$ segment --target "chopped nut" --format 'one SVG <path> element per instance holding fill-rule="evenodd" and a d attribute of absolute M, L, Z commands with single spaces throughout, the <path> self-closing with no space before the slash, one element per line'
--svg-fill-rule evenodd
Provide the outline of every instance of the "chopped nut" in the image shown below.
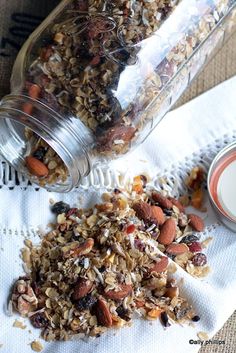
<path fill-rule="evenodd" d="M 199 339 L 204 341 L 209 339 L 209 337 L 207 333 L 205 332 L 198 332 L 197 335 Z"/>
<path fill-rule="evenodd" d="M 26 324 L 25 326 L 23 322 L 19 320 L 15 320 L 13 324 L 13 328 L 14 327 L 22 329 L 25 329 L 26 328 Z"/>
<path fill-rule="evenodd" d="M 56 33 L 54 37 L 54 41 L 58 43 L 58 44 L 62 44 L 63 43 L 64 35 L 61 33 Z"/>
<path fill-rule="evenodd" d="M 202 209 L 203 205 L 204 194 L 202 189 L 200 188 L 196 190 L 195 190 L 192 195 L 191 198 L 191 206 L 192 206 L 197 209 L 200 210 Z"/>
<path fill-rule="evenodd" d="M 41 352 L 43 349 L 44 348 L 40 341 L 34 340 L 36 341 L 31 342 L 31 349 L 36 352 Z"/>
<path fill-rule="evenodd" d="M 204 180 L 205 174 L 205 173 L 202 167 L 194 167 L 191 171 L 189 177 L 187 177 L 185 182 L 188 187 L 189 188 L 193 190 L 198 190 L 201 186 Z"/>

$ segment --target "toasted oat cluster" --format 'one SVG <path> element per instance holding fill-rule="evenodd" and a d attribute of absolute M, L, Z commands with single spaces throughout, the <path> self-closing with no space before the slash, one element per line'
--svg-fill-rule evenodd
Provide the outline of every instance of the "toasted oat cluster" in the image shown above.
<path fill-rule="evenodd" d="M 131 191 L 115 189 L 112 193 L 103 194 L 103 202 L 89 209 L 72 208 L 64 202 L 57 202 L 52 207 L 52 212 L 57 215 L 57 221 L 52 231 L 45 235 L 39 245 L 34 246 L 30 241 L 26 241 L 26 246 L 22 251 L 22 257 L 28 269 L 27 276 L 18 278 L 14 286 L 11 299 L 14 309 L 24 316 L 29 317 L 32 325 L 42 330 L 42 337 L 46 340 L 66 340 L 75 335 L 80 337 L 89 336 L 97 337 L 109 328 L 118 328 L 131 324 L 132 318 L 137 316 L 152 320 L 159 318 L 162 324 L 167 327 L 176 322 L 198 321 L 199 317 L 195 315 L 192 306 L 180 295 L 181 285 L 173 278 L 176 267 L 173 260 L 195 276 L 202 275 L 207 273 L 206 257 L 202 252 L 202 245 L 197 234 L 205 228 L 202 219 L 194 214 L 187 215 L 183 206 L 177 199 L 169 197 L 151 188 L 146 187 L 146 177 L 139 176 L 134 179 Z"/>

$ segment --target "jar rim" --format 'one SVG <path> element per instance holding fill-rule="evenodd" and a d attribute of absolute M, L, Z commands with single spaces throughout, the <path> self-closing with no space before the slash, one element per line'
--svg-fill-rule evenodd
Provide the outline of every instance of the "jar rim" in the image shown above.
<path fill-rule="evenodd" d="M 26 175 L 30 182 L 35 183 L 41 186 L 42 179 L 38 179 L 30 174 L 25 165 L 24 159 L 27 155 L 26 137 L 24 140 L 21 129 L 28 128 L 46 142 L 56 153 L 63 162 L 67 169 L 68 174 L 65 182 L 61 181 L 57 181 L 51 185 L 47 183 L 42 186 L 49 191 L 62 192 L 69 192 L 80 183 L 82 177 L 86 176 L 90 171 L 90 159 L 85 147 L 85 143 L 83 143 L 83 139 L 75 133 L 75 130 L 71 129 L 71 118 L 65 121 L 65 117 L 61 117 L 58 113 L 44 103 L 24 95 L 15 95 L 11 94 L 4 97 L 0 105 L 0 123 L 1 127 L 0 146 L 0 152 L 7 161 L 18 171 Z M 22 108 L 23 104 L 31 104 L 34 108 L 30 114 L 24 112 Z"/>

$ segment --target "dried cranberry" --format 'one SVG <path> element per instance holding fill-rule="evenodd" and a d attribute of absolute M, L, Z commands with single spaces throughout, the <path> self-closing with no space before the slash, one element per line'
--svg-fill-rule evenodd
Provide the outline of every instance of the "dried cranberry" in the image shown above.
<path fill-rule="evenodd" d="M 78 310 L 85 310 L 89 309 L 96 303 L 97 299 L 93 296 L 92 295 L 90 292 L 89 294 L 82 298 L 77 301 L 75 305 Z"/>
<path fill-rule="evenodd" d="M 31 324 L 36 328 L 43 328 L 47 326 L 49 322 L 48 321 L 48 320 L 43 312 L 39 312 L 35 314 L 30 317 Z"/>
<path fill-rule="evenodd" d="M 77 208 L 73 208 L 69 209 L 69 210 L 66 215 L 66 217 L 70 217 L 72 215 L 76 214 L 78 210 Z"/>
<path fill-rule="evenodd" d="M 43 162 L 43 160 L 47 151 L 47 149 L 43 147 L 39 147 L 33 154 L 33 157 Z"/>
<path fill-rule="evenodd" d="M 46 62 L 46 61 L 50 60 L 49 59 L 53 54 L 53 49 L 51 45 L 48 45 L 48 46 L 41 49 L 40 56 L 41 59 Z"/>
<path fill-rule="evenodd" d="M 134 232 L 136 228 L 134 224 L 131 224 L 127 226 L 126 229 L 126 233 L 129 234 L 133 233 Z"/>
<path fill-rule="evenodd" d="M 197 242 L 191 242 L 193 243 L 188 243 L 189 250 L 194 253 L 196 252 L 200 252 L 202 249 L 201 243 Z"/>
<path fill-rule="evenodd" d="M 96 57 L 95 55 L 91 61 L 90 60 L 90 65 L 95 66 L 99 64 L 101 60 L 101 59 L 100 55 L 96 55 Z"/>
<path fill-rule="evenodd" d="M 192 262 L 194 266 L 204 266 L 207 262 L 207 258 L 205 254 L 201 253 L 198 253 L 194 255 L 192 259 Z"/>
<path fill-rule="evenodd" d="M 56 203 L 52 206 L 51 211 L 56 214 L 57 214 L 57 215 L 62 213 L 66 213 L 70 210 L 70 206 L 67 204 L 61 201 Z"/>

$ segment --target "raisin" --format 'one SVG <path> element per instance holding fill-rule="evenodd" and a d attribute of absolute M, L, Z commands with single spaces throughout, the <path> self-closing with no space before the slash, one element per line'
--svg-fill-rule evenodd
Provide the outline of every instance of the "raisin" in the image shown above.
<path fill-rule="evenodd" d="M 36 328 L 43 328 L 47 326 L 49 322 L 48 321 L 48 320 L 43 312 L 39 312 L 35 314 L 30 317 L 31 324 Z"/>
<path fill-rule="evenodd" d="M 173 262 L 175 259 L 176 255 L 172 254 L 167 254 L 167 255 Z"/>
<path fill-rule="evenodd" d="M 195 322 L 196 322 L 200 321 L 200 317 L 198 315 L 194 315 L 196 316 L 192 317 L 192 321 Z"/>
<path fill-rule="evenodd" d="M 83 0 L 77 0 L 76 3 L 75 1 L 73 6 L 75 10 L 80 11 L 87 11 L 88 9 L 88 5 L 87 1 Z"/>
<path fill-rule="evenodd" d="M 120 317 L 126 321 L 130 321 L 130 317 L 128 316 L 128 312 L 129 313 L 127 309 L 124 309 L 123 305 L 119 305 L 121 306 L 117 307 L 116 311 L 119 316 Z"/>
<path fill-rule="evenodd" d="M 33 157 L 41 161 L 42 162 L 43 162 L 45 155 L 47 151 L 47 149 L 43 147 L 39 147 L 33 154 Z"/>
<path fill-rule="evenodd" d="M 168 314 L 167 316 L 166 312 L 162 312 L 160 318 L 162 323 L 164 327 L 169 327 L 170 325 L 168 318 Z"/>
<path fill-rule="evenodd" d="M 41 288 L 38 284 L 39 281 L 40 283 L 40 280 L 36 281 L 38 282 L 33 282 L 32 284 L 32 288 L 36 296 L 40 295 L 41 293 Z M 37 271 L 36 274 L 37 277 L 39 278 L 38 272 L 40 271 Z"/>
<path fill-rule="evenodd" d="M 99 273 L 100 272 L 102 273 L 106 271 L 106 267 L 104 265 L 99 269 Z"/>
<path fill-rule="evenodd" d="M 52 206 L 51 211 L 56 214 L 57 214 L 57 215 L 62 213 L 66 213 L 70 210 L 70 206 L 67 204 L 61 201 L 56 203 Z"/>
<path fill-rule="evenodd" d="M 172 216 L 173 212 L 172 210 L 168 209 L 163 209 L 163 213 L 164 211 L 165 215 L 170 216 Z"/>
<path fill-rule="evenodd" d="M 204 266 L 207 262 L 207 258 L 205 254 L 201 253 L 198 253 L 194 255 L 192 259 L 192 262 L 194 266 Z"/>
<path fill-rule="evenodd" d="M 146 176 L 144 175 L 140 175 L 141 181 L 142 179 L 143 187 L 144 188 L 145 188 L 147 184 L 148 181 Z"/>
<path fill-rule="evenodd" d="M 114 190 L 114 194 L 120 194 L 121 192 L 119 189 L 115 188 Z"/>
<path fill-rule="evenodd" d="M 188 235 L 183 238 L 182 239 L 180 242 L 181 243 L 186 243 L 186 244 L 195 242 L 199 241 L 199 237 L 195 235 L 189 234 L 191 235 Z"/>
<path fill-rule="evenodd" d="M 97 299 L 93 296 L 92 295 L 90 292 L 89 294 L 82 298 L 77 301 L 75 305 L 78 310 L 86 310 L 92 308 L 92 306 L 96 303 Z"/>

